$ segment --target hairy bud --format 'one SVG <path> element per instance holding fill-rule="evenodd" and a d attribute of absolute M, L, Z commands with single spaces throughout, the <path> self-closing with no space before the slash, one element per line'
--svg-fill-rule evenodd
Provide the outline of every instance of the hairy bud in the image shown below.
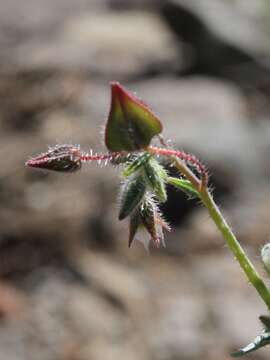
<path fill-rule="evenodd" d="M 50 147 L 48 151 L 27 161 L 26 165 L 30 167 L 43 169 L 56 171 L 61 172 L 75 172 L 81 168 L 81 162 L 80 151 L 79 147 L 72 145 L 57 145 L 54 147 Z"/>
<path fill-rule="evenodd" d="M 111 82 L 111 106 L 105 130 L 105 143 L 108 150 L 112 152 L 119 151 L 135 151 L 145 149 L 150 143 L 153 137 L 161 133 L 162 131 L 162 124 L 156 115 L 139 99 L 133 95 L 117 82 Z"/>
<path fill-rule="evenodd" d="M 136 175 L 127 179 L 124 184 L 122 188 L 122 191 L 120 197 L 120 205 L 119 220 L 122 220 L 132 213 L 136 208 L 142 200 L 145 194 L 146 190 L 146 184 L 144 178 L 141 174 L 136 174 Z"/>
<path fill-rule="evenodd" d="M 144 168 L 145 177 L 148 184 L 158 200 L 162 202 L 166 202 L 167 198 L 167 194 L 165 186 L 165 181 L 167 177 L 167 174 L 165 169 L 153 158 L 152 158 L 147 162 L 145 163 Z"/>
<path fill-rule="evenodd" d="M 128 165 L 125 168 L 123 172 L 123 174 L 126 178 L 127 177 L 131 175 L 140 169 L 149 161 L 152 156 L 150 153 L 144 152 L 138 156 L 130 161 Z"/>
<path fill-rule="evenodd" d="M 165 246 L 164 241 L 163 228 L 169 231 L 170 229 L 167 223 L 163 220 L 161 216 L 158 208 L 151 196 L 148 193 L 143 200 L 137 208 L 132 214 L 130 218 L 129 239 L 129 245 L 130 247 L 134 239 L 139 228 L 141 227 L 145 228 L 145 229 L 150 236 L 149 240 L 153 242 L 156 247 L 160 247 L 160 245 Z"/>

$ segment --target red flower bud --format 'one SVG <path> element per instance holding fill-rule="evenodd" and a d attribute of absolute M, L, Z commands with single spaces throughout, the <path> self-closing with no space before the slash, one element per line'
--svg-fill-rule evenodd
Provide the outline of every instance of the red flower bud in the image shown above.
<path fill-rule="evenodd" d="M 125 89 L 117 82 L 111 82 L 111 106 L 105 130 L 105 143 L 109 151 L 134 151 L 146 148 L 150 143 L 153 137 L 162 132 L 162 125 L 160 121 L 154 113 L 140 100 Z"/>
<path fill-rule="evenodd" d="M 81 168 L 81 162 L 80 151 L 79 147 L 72 145 L 56 145 L 55 147 L 51 147 L 47 152 L 42 154 L 27 161 L 26 164 L 27 166 L 37 168 L 56 171 L 61 172 L 75 172 Z"/>

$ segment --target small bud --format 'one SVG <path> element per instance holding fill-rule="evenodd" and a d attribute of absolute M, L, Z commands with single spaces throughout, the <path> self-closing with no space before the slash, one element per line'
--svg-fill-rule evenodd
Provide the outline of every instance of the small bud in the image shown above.
<path fill-rule="evenodd" d="M 137 175 L 127 179 L 124 184 L 122 188 L 122 191 L 120 197 L 120 205 L 119 220 L 122 220 L 132 213 L 136 208 L 144 197 L 146 190 L 146 184 L 144 179 L 142 175 L 140 174 L 135 174 Z"/>
<path fill-rule="evenodd" d="M 157 160 L 155 160 L 151 154 L 145 152 L 135 158 L 131 163 L 130 161 L 129 165 L 123 170 L 123 175 L 127 177 L 139 170 L 142 170 L 146 181 L 148 185 L 151 190 L 155 195 L 159 201 L 164 202 L 167 200 L 167 195 L 165 185 L 165 181 L 167 178 L 167 174 L 165 169 L 159 164 Z"/>
<path fill-rule="evenodd" d="M 148 193 L 147 195 L 141 203 L 137 208 L 132 214 L 130 220 L 130 224 L 129 247 L 134 239 L 139 228 L 143 227 L 147 231 L 151 238 L 146 242 L 152 241 L 157 248 L 161 245 L 165 246 L 164 240 L 163 229 L 164 228 L 169 231 L 170 229 L 168 225 L 161 217 L 158 209 L 155 203 Z M 141 241 L 144 243 L 146 241 Z"/>
<path fill-rule="evenodd" d="M 261 250 L 261 258 L 265 268 L 269 276 L 270 276 L 270 243 L 266 243 Z"/>
<path fill-rule="evenodd" d="M 165 169 L 153 158 L 152 157 L 149 161 L 144 164 L 144 169 L 145 177 L 151 189 L 159 201 L 164 202 L 166 202 L 167 198 L 167 194 L 165 184 L 165 179 L 167 178 L 167 174 Z"/>
<path fill-rule="evenodd" d="M 51 147 L 47 152 L 40 155 L 31 159 L 26 162 L 26 166 L 43 169 L 56 171 L 61 172 L 74 172 L 80 169 L 81 167 L 80 149 L 73 145 L 56 145 L 55 147 Z"/>
<path fill-rule="evenodd" d="M 156 247 L 160 246 L 161 241 L 163 241 L 163 232 L 159 233 L 157 227 L 157 210 L 155 205 L 152 199 L 147 199 L 142 205 L 140 208 L 140 212 L 142 221 Z M 159 237 L 162 236 L 162 238 Z"/>
<path fill-rule="evenodd" d="M 127 177 L 131 175 L 135 172 L 141 168 L 149 161 L 152 156 L 150 153 L 145 152 L 138 156 L 129 163 L 124 170 L 123 173 L 124 176 Z"/>
<path fill-rule="evenodd" d="M 153 137 L 162 132 L 162 124 L 155 114 L 140 100 L 125 89 L 117 82 L 113 82 L 111 85 L 111 106 L 105 130 L 105 143 L 108 150 L 112 152 L 119 151 L 134 151 L 146 148 L 150 143 Z"/>

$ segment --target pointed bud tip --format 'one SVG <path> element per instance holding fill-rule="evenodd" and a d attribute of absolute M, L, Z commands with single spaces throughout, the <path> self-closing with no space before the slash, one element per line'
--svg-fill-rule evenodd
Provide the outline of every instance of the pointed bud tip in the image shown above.
<path fill-rule="evenodd" d="M 130 100 L 134 103 L 146 109 L 144 110 L 150 111 L 150 110 L 144 102 L 140 99 L 134 95 L 118 82 L 117 81 L 113 81 L 109 84 L 111 85 L 112 99 L 113 101 L 116 97 L 117 98 L 120 100 L 122 107 L 125 102 L 125 101 Z"/>
<path fill-rule="evenodd" d="M 75 146 L 71 145 L 58 145 L 50 149 L 47 152 L 33 158 L 27 161 L 26 161 L 25 165 L 29 167 L 37 168 L 47 170 L 51 170 L 61 172 L 75 172 L 81 168 L 81 161 L 79 148 Z"/>
<path fill-rule="evenodd" d="M 161 122 L 155 114 L 138 98 L 122 86 L 119 82 L 114 81 L 110 83 L 111 87 L 111 105 L 107 122 L 105 129 L 105 144 L 109 151 L 135 151 L 146 148 L 150 143 L 153 137 L 162 132 L 162 126 Z"/>
<path fill-rule="evenodd" d="M 32 159 L 29 160 L 28 159 L 25 163 L 25 166 L 28 167 L 35 167 L 34 163 Z"/>
<path fill-rule="evenodd" d="M 35 168 L 43 168 L 45 163 L 47 162 L 47 157 L 44 155 L 40 155 L 40 156 L 33 158 L 30 159 L 25 162 L 25 166 Z"/>
<path fill-rule="evenodd" d="M 119 92 L 117 91 L 125 92 L 123 87 L 120 83 L 116 81 L 112 81 L 111 83 L 110 81 L 110 84 L 112 92 Z"/>

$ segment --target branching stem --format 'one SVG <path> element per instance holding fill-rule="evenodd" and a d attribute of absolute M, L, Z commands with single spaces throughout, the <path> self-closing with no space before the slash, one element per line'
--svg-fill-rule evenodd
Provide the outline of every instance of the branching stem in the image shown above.
<path fill-rule="evenodd" d="M 201 200 L 207 209 L 212 219 L 223 236 L 224 239 L 230 250 L 231 250 L 239 264 L 245 273 L 247 277 L 251 284 L 252 284 L 267 307 L 270 311 L 270 294 L 269 290 L 255 268 L 235 236 L 232 230 L 224 218 L 215 202 L 214 202 L 213 198 L 207 189 L 203 187 L 200 193 Z"/>
<path fill-rule="evenodd" d="M 164 153 L 164 154 L 174 161 L 175 166 L 192 184 L 198 192 L 203 203 L 207 209 L 210 216 L 223 237 L 227 245 L 233 254 L 246 275 L 249 281 L 254 287 L 270 312 L 270 292 L 266 285 L 258 273 L 247 255 L 235 236 L 233 232 L 220 211 L 207 187 L 204 182 L 203 178 L 200 180 L 194 175 L 184 162 L 177 159 L 175 155 L 168 154 Z M 153 152 L 158 151 L 152 147 L 148 150 Z"/>

